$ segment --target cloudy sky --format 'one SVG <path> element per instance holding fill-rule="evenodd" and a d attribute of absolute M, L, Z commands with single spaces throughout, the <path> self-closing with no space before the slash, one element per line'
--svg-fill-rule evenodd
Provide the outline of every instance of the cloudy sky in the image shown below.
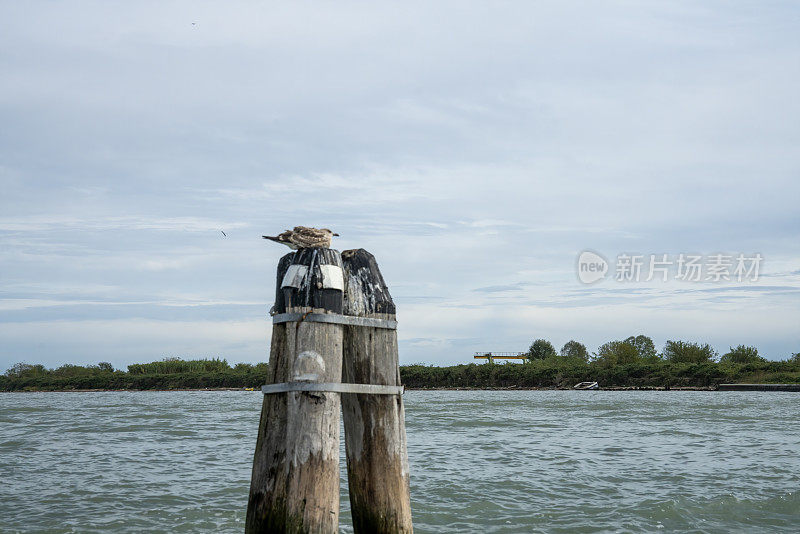
<path fill-rule="evenodd" d="M 471 361 L 474 350 L 524 351 L 534 338 L 545 337 L 558 346 L 575 338 L 594 350 L 603 342 L 643 333 L 662 347 L 667 338 L 709 342 L 720 352 L 740 343 L 754 345 L 769 359 L 783 359 L 800 348 L 800 7 L 790 2 L 417 2 L 379 3 L 156 2 L 0 2 L 0 372 L 19 360 L 46 364 L 111 362 L 116 366 L 171 357 L 223 356 L 231 362 L 266 361 L 271 327 L 266 316 L 274 296 L 274 267 L 285 250 L 259 238 L 299 224 L 334 228 L 339 249 L 364 247 L 376 256 L 398 307 L 401 362 L 443 364 Z M 615 280 L 618 255 L 682 254 L 762 254 L 758 281 Z M 587 286 L 576 277 L 577 255 L 588 248 L 609 259 L 606 279 Z"/>

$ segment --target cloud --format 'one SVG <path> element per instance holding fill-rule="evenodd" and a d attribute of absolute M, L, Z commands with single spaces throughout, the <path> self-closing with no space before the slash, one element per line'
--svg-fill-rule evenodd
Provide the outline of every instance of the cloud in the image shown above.
<path fill-rule="evenodd" d="M 192 232 L 206 232 L 222 228 L 235 229 L 248 227 L 246 222 L 222 221 L 217 221 L 196 217 L 147 218 L 143 217 L 120 217 L 116 216 L 98 217 L 84 217 L 56 215 L 37 215 L 11 218 L 0 218 L 0 232 L 22 232 L 28 234 L 43 232 L 85 230 L 99 232 L 117 230 L 137 231 L 142 230 Z"/>
<path fill-rule="evenodd" d="M 691 292 L 708 292 L 712 293 L 725 292 L 749 292 L 781 294 L 784 293 L 794 293 L 800 291 L 800 286 L 787 286 L 789 285 L 779 286 L 753 285 L 749 286 L 724 286 L 708 288 L 704 288 L 685 290 Z"/>
<path fill-rule="evenodd" d="M 226 357 L 230 361 L 263 361 L 267 360 L 270 329 L 267 322 L 262 320 L 240 321 L 158 321 L 142 319 L 133 319 L 122 321 L 111 320 L 39 321 L 0 324 L 0 335 L 5 342 L 0 350 L 2 362 L 30 361 L 44 361 L 54 366 L 65 363 L 107 361 L 121 367 L 129 363 L 158 360 L 168 356 L 197 357 Z M 47 358 L 31 358 L 32 355 L 47 355 Z M 91 345 L 85 342 L 91 338 Z"/>
<path fill-rule="evenodd" d="M 491 293 L 496 293 L 512 291 L 521 291 L 532 284 L 526 282 L 517 282 L 519 283 L 505 285 L 487 286 L 474 289 L 472 291 L 476 292 Z"/>
<path fill-rule="evenodd" d="M 724 345 L 728 338 L 762 342 L 778 356 L 800 343 L 788 320 L 800 317 L 795 288 L 800 244 L 797 211 L 800 128 L 798 46 L 788 6 L 760 10 L 736 1 L 721 8 L 691 3 L 575 5 L 568 3 L 520 3 L 502 7 L 451 2 L 390 4 L 235 4 L 235 9 L 186 2 L 113 5 L 83 1 L 52 5 L 5 4 L 0 10 L 0 163 L 0 313 L 13 327 L 0 328 L 0 346 L 16 347 L 0 359 L 20 353 L 45 362 L 94 357 L 100 350 L 139 359 L 168 350 L 184 354 L 207 347 L 230 348 L 230 358 L 259 358 L 267 340 L 230 325 L 260 321 L 274 294 L 275 264 L 286 250 L 259 238 L 299 224 L 335 228 L 339 249 L 364 247 L 375 254 L 400 310 L 403 361 L 455 362 L 474 349 L 521 350 L 535 337 L 584 339 L 590 345 L 644 331 L 663 336 L 705 335 Z M 668 286 L 579 286 L 574 271 L 575 254 L 590 247 L 612 258 L 620 251 L 673 252 L 760 251 L 770 285 L 744 289 Z M 122 333 L 129 326 L 139 337 L 105 337 L 103 327 Z M 39 347 L 35 327 L 47 329 L 48 343 Z M 61 331 L 72 320 L 81 336 Z"/>

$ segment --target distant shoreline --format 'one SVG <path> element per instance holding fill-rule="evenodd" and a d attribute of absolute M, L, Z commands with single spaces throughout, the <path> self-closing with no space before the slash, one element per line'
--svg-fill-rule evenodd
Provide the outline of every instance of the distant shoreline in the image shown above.
<path fill-rule="evenodd" d="M 744 364 L 710 362 L 686 363 L 663 361 L 646 361 L 617 365 L 605 365 L 568 358 L 557 357 L 518 364 L 472 363 L 442 367 L 425 365 L 405 365 L 400 367 L 400 382 L 409 390 L 476 390 L 499 391 L 522 390 L 569 390 L 580 382 L 597 382 L 603 391 L 668 390 L 712 391 L 722 384 L 800 384 L 800 361 L 761 361 Z M 110 364 L 86 366 L 65 365 L 56 369 L 47 369 L 41 365 L 19 364 L 0 376 L 0 391 L 240 391 L 250 387 L 259 391 L 261 386 L 273 380 L 268 364 L 237 364 L 232 367 L 223 359 L 186 361 L 175 360 L 129 365 L 127 371 L 113 369 Z"/>
<path fill-rule="evenodd" d="M 216 392 L 235 391 L 259 393 L 260 389 L 232 388 L 185 388 L 163 389 L 47 389 L 0 391 L 0 393 L 86 393 L 109 392 L 194 392 L 203 391 Z M 405 391 L 579 391 L 572 388 L 533 387 L 406 387 Z M 635 386 L 625 387 L 614 386 L 590 391 L 717 391 L 716 387 L 711 386 L 701 387 L 676 387 L 672 388 L 643 386 Z"/>
<path fill-rule="evenodd" d="M 717 386 L 692 386 L 674 387 L 652 386 L 618 386 L 602 387 L 592 390 L 580 390 L 573 388 L 539 387 L 405 387 L 405 391 L 567 391 L 612 391 L 616 392 L 629 391 L 659 391 L 663 392 L 676 391 L 712 391 L 716 392 L 745 391 L 759 392 L 768 391 L 791 392 L 800 392 L 800 384 L 784 384 L 768 383 L 754 384 L 724 384 Z M 224 388 L 183 388 L 159 389 L 39 389 L 0 391 L 0 393 L 89 393 L 112 392 L 219 392 L 234 391 L 260 393 L 260 388 L 247 388 L 228 387 Z"/>

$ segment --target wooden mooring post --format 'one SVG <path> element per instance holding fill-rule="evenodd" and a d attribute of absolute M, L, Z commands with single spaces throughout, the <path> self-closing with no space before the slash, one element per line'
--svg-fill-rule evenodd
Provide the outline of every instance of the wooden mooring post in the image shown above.
<path fill-rule="evenodd" d="M 264 395 L 255 453 L 246 521 L 246 532 L 334 534 L 338 531 L 340 398 L 336 393 L 291 391 L 285 393 Z M 283 258 L 279 264 L 278 283 L 274 313 L 299 315 L 296 320 L 274 324 L 270 352 L 269 373 L 271 383 L 312 382 L 341 382 L 343 325 L 332 323 L 308 322 L 301 320 L 305 314 L 341 314 L 343 301 L 343 287 L 323 287 L 323 270 L 334 270 L 320 265 L 341 268 L 341 256 L 337 251 L 326 249 L 302 249 Z"/>
<path fill-rule="evenodd" d="M 350 503 L 355 532 L 382 534 L 412 532 L 407 448 L 402 395 L 391 395 L 346 394 L 342 396 Z M 400 386 L 397 333 L 394 329 L 347 325 L 344 330 L 343 379 L 346 382 Z M 348 315 L 395 321 L 395 306 L 373 255 L 362 249 L 343 252 L 346 286 L 344 312 Z"/>
<path fill-rule="evenodd" d="M 342 253 L 326 248 L 308 248 L 286 255 L 279 261 L 269 371 L 256 444 L 246 522 L 246 533 L 276 532 L 333 534 L 338 531 L 339 497 L 339 409 L 343 406 L 350 494 L 355 533 L 412 533 L 407 451 L 397 352 L 395 308 L 373 256 L 362 249 Z"/>

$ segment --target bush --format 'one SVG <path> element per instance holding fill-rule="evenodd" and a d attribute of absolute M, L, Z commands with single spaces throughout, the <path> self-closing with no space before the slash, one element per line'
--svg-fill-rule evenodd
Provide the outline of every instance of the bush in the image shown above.
<path fill-rule="evenodd" d="M 589 354 L 585 345 L 573 340 L 569 340 L 561 349 L 560 356 L 564 358 L 573 358 L 587 362 L 589 358 Z"/>
<path fill-rule="evenodd" d="M 627 341 L 620 341 L 618 340 L 605 343 L 600 347 L 595 355 L 595 362 L 604 367 L 609 367 L 634 363 L 640 360 L 639 353 L 636 347 L 631 343 Z"/>
<path fill-rule="evenodd" d="M 61 377 L 70 377 L 85 376 L 91 374 L 91 369 L 83 366 L 74 365 L 70 364 L 65 364 L 52 371 L 53 375 Z"/>
<path fill-rule="evenodd" d="M 230 370 L 230 367 L 225 359 L 216 358 L 212 359 L 186 360 L 187 361 L 172 357 L 160 361 L 142 364 L 133 364 L 128 366 L 128 372 L 135 375 L 142 374 L 170 374 L 194 372 L 221 372 Z"/>
<path fill-rule="evenodd" d="M 529 360 L 538 360 L 545 359 L 557 356 L 557 353 L 553 345 L 548 341 L 544 339 L 536 339 L 529 348 L 528 355 Z"/>
<path fill-rule="evenodd" d="M 675 363 L 700 363 L 713 362 L 717 355 L 716 351 L 708 344 L 701 345 L 697 343 L 678 341 L 667 341 L 663 353 L 663 357 L 668 361 Z"/>
<path fill-rule="evenodd" d="M 720 359 L 720 363 L 729 364 L 743 364 L 766 361 L 758 355 L 758 352 L 756 348 L 751 346 L 740 345 L 735 348 L 731 347 L 729 352 L 723 355 Z"/>
<path fill-rule="evenodd" d="M 20 362 L 15 364 L 5 372 L 5 376 L 18 378 L 25 377 L 33 377 L 48 375 L 48 371 L 43 365 L 39 364 L 32 365 L 24 362 Z"/>
<path fill-rule="evenodd" d="M 658 357 L 653 340 L 649 337 L 644 335 L 640 335 L 636 336 L 632 336 L 626 339 L 625 342 L 633 346 L 636 350 L 639 358 L 643 360 L 654 361 L 658 360 Z"/>

